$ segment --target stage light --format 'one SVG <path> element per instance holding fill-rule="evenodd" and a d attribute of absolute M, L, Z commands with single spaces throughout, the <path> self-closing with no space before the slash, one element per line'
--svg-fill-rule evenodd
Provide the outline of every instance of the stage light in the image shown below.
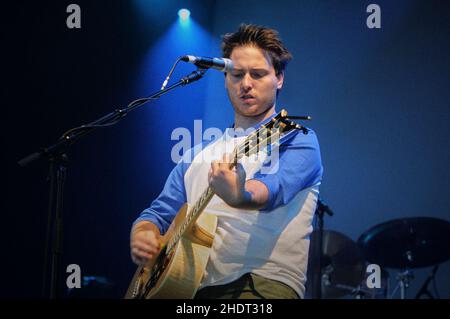
<path fill-rule="evenodd" d="M 181 9 L 178 11 L 178 15 L 180 19 L 180 20 L 185 21 L 189 19 L 190 15 L 190 11 L 187 9 Z"/>

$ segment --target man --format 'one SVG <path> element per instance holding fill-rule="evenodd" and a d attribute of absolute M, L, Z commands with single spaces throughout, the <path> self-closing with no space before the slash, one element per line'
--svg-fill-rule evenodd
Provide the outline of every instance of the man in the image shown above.
<path fill-rule="evenodd" d="M 196 298 L 304 298 L 310 233 L 322 175 L 322 167 L 319 146 L 314 132 L 310 129 L 307 135 L 297 131 L 280 140 L 278 169 L 263 173 L 261 164 L 242 162 L 231 170 L 227 164 L 231 158 L 226 154 L 220 159 L 209 162 L 179 163 L 170 174 L 162 192 L 134 223 L 131 233 L 131 255 L 134 262 L 141 266 L 158 255 L 159 244 L 158 237 L 165 232 L 179 209 L 185 202 L 194 203 L 208 184 L 216 194 L 203 212 L 218 216 L 218 222 L 211 254 Z M 280 41 L 277 31 L 260 26 L 242 24 L 238 31 L 224 36 L 222 46 L 223 56 L 233 61 L 234 69 L 225 75 L 225 84 L 234 112 L 234 128 L 248 129 L 268 122 L 276 113 L 276 98 L 283 85 L 285 67 L 292 56 Z M 235 133 L 231 136 L 226 133 L 225 138 L 212 142 L 196 156 L 215 153 L 229 143 L 246 137 Z"/>

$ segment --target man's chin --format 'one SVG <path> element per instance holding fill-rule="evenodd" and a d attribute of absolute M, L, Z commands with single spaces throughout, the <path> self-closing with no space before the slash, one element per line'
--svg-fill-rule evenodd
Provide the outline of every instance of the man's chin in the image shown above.
<path fill-rule="evenodd" d="M 245 105 L 238 108 L 240 115 L 248 117 L 257 117 L 267 112 L 272 108 L 270 107 L 266 108 L 262 108 L 257 105 Z"/>

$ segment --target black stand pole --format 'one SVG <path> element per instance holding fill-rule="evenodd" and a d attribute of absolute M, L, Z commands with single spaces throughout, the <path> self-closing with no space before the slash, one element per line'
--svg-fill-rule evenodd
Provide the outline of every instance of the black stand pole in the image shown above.
<path fill-rule="evenodd" d="M 50 159 L 50 183 L 49 206 L 49 210 L 47 224 L 47 232 L 45 246 L 42 291 L 42 297 L 46 297 L 47 293 L 52 300 L 58 296 L 59 296 L 59 286 L 60 264 L 63 251 L 63 228 L 63 219 L 62 213 L 63 209 L 64 187 L 67 169 L 66 164 L 68 159 L 66 154 L 62 154 Z M 52 238 L 52 249 L 50 281 L 50 292 L 47 291 L 48 255 L 48 252 L 51 239 Z M 54 220 L 52 220 L 53 216 L 53 208 L 55 212 Z"/>
<path fill-rule="evenodd" d="M 415 299 L 420 299 L 422 295 L 424 295 L 428 297 L 430 299 L 434 299 L 434 298 L 428 289 L 428 286 L 431 280 L 433 280 L 437 271 L 439 267 L 439 265 L 436 265 L 433 269 L 431 274 L 428 277 L 420 289 L 415 297 Z"/>
<path fill-rule="evenodd" d="M 64 185 L 67 173 L 67 152 L 70 146 L 77 140 L 98 128 L 110 126 L 117 123 L 122 119 L 132 110 L 144 104 L 153 99 L 156 99 L 175 88 L 189 84 L 202 78 L 207 70 L 203 68 L 199 68 L 183 78 L 174 84 L 147 97 L 133 101 L 127 107 L 116 110 L 88 124 L 77 127 L 65 132 L 59 140 L 54 144 L 37 152 L 31 154 L 18 161 L 18 164 L 23 167 L 41 158 L 48 158 L 50 165 L 50 182 L 49 203 L 47 225 L 46 245 L 44 256 L 44 262 L 42 290 L 43 297 L 47 296 L 47 282 L 48 252 L 51 241 L 52 243 L 52 251 L 50 277 L 50 288 L 49 297 L 52 299 L 59 297 L 59 278 L 61 273 L 60 264 L 63 251 L 62 249 L 63 227 L 63 216 L 62 211 L 63 203 Z"/>
<path fill-rule="evenodd" d="M 317 243 L 314 248 L 313 257 L 316 261 L 316 269 L 312 270 L 313 274 L 312 279 L 312 299 L 322 299 L 322 266 L 323 244 L 324 215 L 326 212 L 329 216 L 333 216 L 333 211 L 326 205 L 325 205 L 321 199 L 318 199 L 317 205 L 315 213 L 317 217 L 317 230 L 318 234 Z"/>

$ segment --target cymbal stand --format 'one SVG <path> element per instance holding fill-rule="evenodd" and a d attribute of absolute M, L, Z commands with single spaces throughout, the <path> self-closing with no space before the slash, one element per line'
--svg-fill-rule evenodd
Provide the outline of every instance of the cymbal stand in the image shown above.
<path fill-rule="evenodd" d="M 393 297 L 399 288 L 400 290 L 400 299 L 406 299 L 406 291 L 409 286 L 410 282 L 414 277 L 413 272 L 412 270 L 407 269 L 402 272 L 398 273 L 396 278 L 398 282 L 398 283 L 395 288 L 390 297 L 390 299 L 393 299 Z"/>
<path fill-rule="evenodd" d="M 428 286 L 430 282 L 435 280 L 435 276 L 437 271 L 439 267 L 439 264 L 436 264 L 431 273 L 426 280 L 420 289 L 415 297 L 415 299 L 419 299 L 424 295 L 428 297 L 430 299 L 434 299 L 433 295 L 432 295 L 428 289 Z M 437 296 L 438 298 L 440 297 L 438 296 Z"/>

